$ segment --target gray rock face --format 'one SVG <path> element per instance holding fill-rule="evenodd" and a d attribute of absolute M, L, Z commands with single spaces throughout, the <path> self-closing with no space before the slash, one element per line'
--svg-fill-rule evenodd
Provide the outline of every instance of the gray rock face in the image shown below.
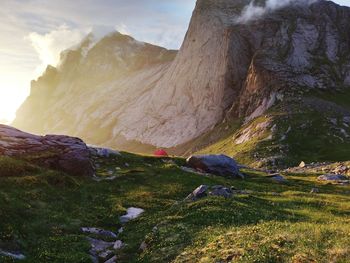
<path fill-rule="evenodd" d="M 75 176 L 92 176 L 94 173 L 94 169 L 90 159 L 90 153 L 89 149 L 83 141 L 78 138 L 76 138 L 65 136 L 54 135 L 38 136 L 27 133 L 21 131 L 5 125 L 0 125 L 0 155 L 4 155 L 21 159 L 28 160 L 41 166 L 62 171 Z"/>
<path fill-rule="evenodd" d="M 88 38 L 78 49 L 63 52 L 61 67 L 51 68 L 37 81 L 32 83 L 31 95 L 18 112 L 15 126 L 42 133 L 52 132 L 76 135 L 91 142 L 130 150 L 133 146 L 143 149 L 149 144 L 161 147 L 171 147 L 185 143 L 211 129 L 226 116 L 250 120 L 261 115 L 285 94 L 295 94 L 306 89 L 334 89 L 349 84 L 350 8 L 340 6 L 328 1 L 302 1 L 265 14 L 258 19 L 238 24 L 237 19 L 251 0 L 198 0 L 184 43 L 178 53 L 137 41 L 127 36 L 116 34 L 108 36 L 90 48 L 91 42 Z"/>
<path fill-rule="evenodd" d="M 236 178 L 243 178 L 239 171 L 237 163 L 231 158 L 225 155 L 195 155 L 197 156 L 192 156 L 187 159 L 187 165 L 195 169 L 206 172 L 221 176 L 226 176 Z"/>

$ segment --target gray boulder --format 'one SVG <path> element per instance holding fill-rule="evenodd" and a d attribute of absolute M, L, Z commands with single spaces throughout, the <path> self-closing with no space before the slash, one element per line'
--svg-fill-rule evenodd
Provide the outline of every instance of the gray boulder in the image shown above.
<path fill-rule="evenodd" d="M 90 158 L 90 152 L 88 147 L 81 139 L 67 136 L 53 135 L 39 136 L 26 133 L 6 125 L 0 125 L 0 155 L 26 160 L 41 166 L 56 170 L 62 171 L 74 176 L 93 176 L 95 171 Z"/>
<path fill-rule="evenodd" d="M 189 157 L 186 161 L 188 166 L 197 170 L 221 176 L 237 178 L 244 178 L 244 176 L 239 172 L 239 168 L 235 160 L 225 155 L 197 155 Z"/>

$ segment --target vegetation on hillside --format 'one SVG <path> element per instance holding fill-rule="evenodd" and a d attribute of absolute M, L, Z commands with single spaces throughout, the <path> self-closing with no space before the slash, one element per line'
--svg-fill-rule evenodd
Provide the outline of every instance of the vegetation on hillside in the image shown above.
<path fill-rule="evenodd" d="M 0 249 L 12 251 L 20 251 L 26 255 L 25 263 L 50 262 L 65 263 L 91 262 L 86 234 L 80 232 L 81 227 L 98 227 L 116 232 L 120 227 L 119 216 L 123 215 L 128 207 L 140 207 L 146 211 L 141 217 L 126 224 L 119 237 L 126 245 L 118 254 L 118 262 L 350 262 L 350 227 L 350 205 L 349 186 L 329 185 L 316 181 L 316 175 L 285 175 L 289 181 L 285 183 L 276 183 L 263 173 L 244 170 L 247 175 L 246 180 L 234 180 L 213 176 L 206 176 L 182 171 L 179 167 L 184 164 L 184 160 L 177 158 L 156 158 L 122 153 L 122 155 L 97 160 L 98 176 L 107 178 L 112 175 L 117 176 L 113 181 L 103 180 L 98 182 L 90 178 L 71 177 L 61 173 L 38 168 L 24 162 L 20 162 L 7 158 L 0 158 Z M 183 201 L 185 197 L 201 184 L 229 186 L 246 191 L 229 199 L 218 197 L 207 197 L 194 202 Z M 143 251 L 139 250 L 140 244 L 145 241 L 148 247 Z M 11 258 L 0 257 L 0 262 L 13 262 Z M 321 193 L 311 194 L 310 190 L 316 186 Z M 10 173 L 8 167 L 13 167 Z"/>

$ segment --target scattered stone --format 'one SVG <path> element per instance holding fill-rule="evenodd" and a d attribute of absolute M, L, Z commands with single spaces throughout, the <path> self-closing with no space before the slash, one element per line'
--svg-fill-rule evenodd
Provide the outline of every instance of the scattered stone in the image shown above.
<path fill-rule="evenodd" d="M 84 227 L 80 230 L 84 233 L 93 234 L 108 238 L 117 238 L 117 236 L 114 232 L 101 229 L 92 227 Z"/>
<path fill-rule="evenodd" d="M 105 263 L 116 263 L 117 261 L 117 256 L 113 256 L 112 258 L 104 262 Z"/>
<path fill-rule="evenodd" d="M 230 188 L 223 186 L 219 185 L 213 186 L 212 185 L 211 190 L 208 194 L 209 187 L 206 185 L 202 185 L 198 187 L 192 192 L 192 193 L 185 198 L 185 200 L 195 201 L 199 199 L 203 198 L 209 195 L 214 196 L 219 196 L 227 198 L 231 198 L 234 194 L 248 194 L 248 192 L 248 191 L 236 190 L 232 190 L 232 188 Z M 251 192 L 249 192 L 249 193 L 253 193 Z"/>
<path fill-rule="evenodd" d="M 112 181 L 116 179 L 117 177 L 118 176 L 103 177 L 99 177 L 95 175 L 93 176 L 93 180 L 97 182 L 106 181 Z"/>
<path fill-rule="evenodd" d="M 300 168 L 304 168 L 306 165 L 304 161 L 302 161 L 299 165 Z"/>
<path fill-rule="evenodd" d="M 191 194 L 187 196 L 185 200 L 190 200 L 194 201 L 204 197 L 207 196 L 207 193 L 206 193 L 208 189 L 208 186 L 206 185 L 202 185 L 198 187 L 191 193 Z"/>
<path fill-rule="evenodd" d="M 239 168 L 235 160 L 225 155 L 195 155 L 197 156 L 192 156 L 187 159 L 187 163 L 190 167 L 200 171 L 204 171 L 205 172 L 210 173 L 221 176 L 227 176 L 237 178 L 244 178 L 244 176 L 239 172 Z"/>
<path fill-rule="evenodd" d="M 23 254 L 19 253 L 11 252 L 4 251 L 0 249 L 0 255 L 4 256 L 9 257 L 15 260 L 24 260 L 26 258 Z"/>
<path fill-rule="evenodd" d="M 141 251 L 145 251 L 148 247 L 147 243 L 144 241 L 143 241 L 140 246 L 139 248 Z"/>
<path fill-rule="evenodd" d="M 130 164 L 129 163 L 125 163 L 126 168 L 127 167 L 130 167 Z"/>
<path fill-rule="evenodd" d="M 217 185 L 219 186 L 214 186 L 212 187 L 212 191 L 210 191 L 209 195 L 216 196 L 221 196 L 227 198 L 231 198 L 233 194 L 233 191 L 229 188 L 227 188 L 223 186 Z"/>
<path fill-rule="evenodd" d="M 127 214 L 120 217 L 120 221 L 121 223 L 125 223 L 133 219 L 134 219 L 138 218 L 141 214 L 145 212 L 144 210 L 140 208 L 131 207 L 127 209 Z"/>
<path fill-rule="evenodd" d="M 91 247 L 90 251 L 91 255 L 96 255 L 114 246 L 114 242 L 104 242 L 106 241 L 90 238 L 88 237 L 87 239 L 89 242 L 91 246 Z"/>
<path fill-rule="evenodd" d="M 287 181 L 287 179 L 281 175 L 279 174 L 274 174 L 267 176 L 276 182 L 283 183 Z"/>
<path fill-rule="evenodd" d="M 310 192 L 311 193 L 318 193 L 321 191 L 317 188 L 312 188 Z"/>
<path fill-rule="evenodd" d="M 111 250 L 106 250 L 102 252 L 97 256 L 102 260 L 105 261 L 112 257 L 113 255 L 114 257 L 114 252 Z"/>
<path fill-rule="evenodd" d="M 25 159 L 30 157 L 31 161 L 37 165 L 51 169 L 62 171 L 74 176 L 94 176 L 95 170 L 90 157 L 90 151 L 86 144 L 81 139 L 67 136 L 52 135 L 40 136 L 29 134 L 5 125 L 0 125 L 0 155 L 3 155 L 20 159 Z"/>
<path fill-rule="evenodd" d="M 338 174 L 324 174 L 326 175 L 322 175 L 317 178 L 318 180 L 323 181 L 341 181 L 348 180 L 350 179 L 346 176 Z"/>
<path fill-rule="evenodd" d="M 116 151 L 112 149 L 106 148 L 101 148 L 93 146 L 89 146 L 89 147 L 93 154 L 99 157 L 109 158 L 111 156 L 119 156 L 121 155 L 120 152 Z"/>
<path fill-rule="evenodd" d="M 121 249 L 124 245 L 124 244 L 121 240 L 117 240 L 117 242 L 116 240 L 113 246 L 114 249 L 117 250 Z"/>
<path fill-rule="evenodd" d="M 121 234 L 124 230 L 124 228 L 122 226 L 120 229 L 119 227 L 118 234 Z"/>

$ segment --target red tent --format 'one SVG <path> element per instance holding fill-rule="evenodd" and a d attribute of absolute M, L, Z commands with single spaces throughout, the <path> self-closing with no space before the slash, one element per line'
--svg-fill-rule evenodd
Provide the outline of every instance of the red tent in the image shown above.
<path fill-rule="evenodd" d="M 168 155 L 166 151 L 162 149 L 159 149 L 154 152 L 154 156 L 161 157 L 167 157 Z"/>

